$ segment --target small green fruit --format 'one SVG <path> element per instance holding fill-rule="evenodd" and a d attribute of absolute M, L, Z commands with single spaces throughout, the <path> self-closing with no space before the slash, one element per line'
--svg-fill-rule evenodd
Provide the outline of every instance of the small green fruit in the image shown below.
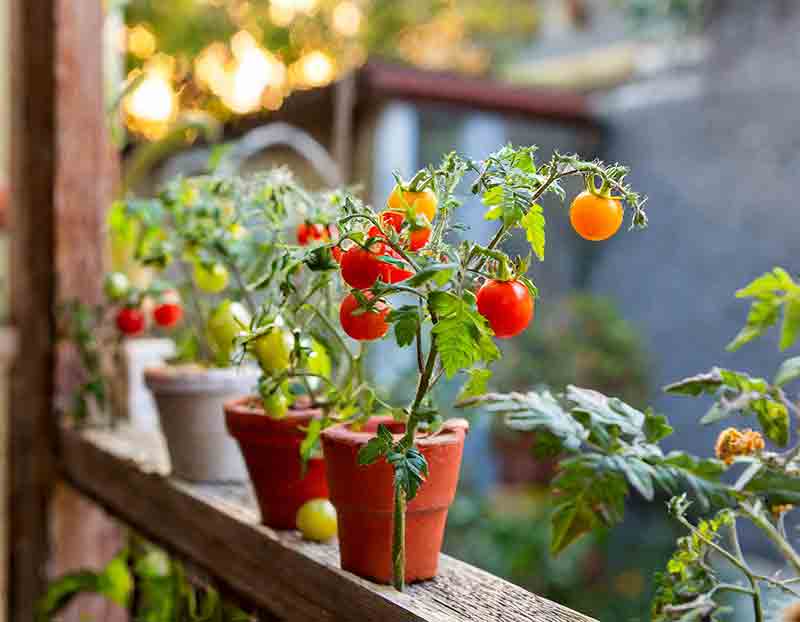
<path fill-rule="evenodd" d="M 305 539 L 321 542 L 329 540 L 337 534 L 337 516 L 335 508 L 328 499 L 312 499 L 304 504 L 298 511 L 296 519 L 297 526 Z"/>

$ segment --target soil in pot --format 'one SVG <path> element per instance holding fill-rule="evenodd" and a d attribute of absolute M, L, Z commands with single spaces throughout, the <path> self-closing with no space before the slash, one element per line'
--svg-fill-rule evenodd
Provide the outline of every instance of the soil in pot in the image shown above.
<path fill-rule="evenodd" d="M 322 433 L 322 443 L 327 466 L 331 500 L 337 509 L 341 563 L 342 568 L 363 577 L 385 584 L 392 582 L 391 554 L 393 514 L 393 469 L 384 458 L 368 466 L 358 466 L 357 456 L 359 449 L 373 437 L 378 425 L 384 423 L 398 439 L 405 429 L 404 424 L 396 422 L 390 417 L 374 417 L 357 432 L 349 424 L 330 428 Z M 406 570 L 405 579 L 407 583 L 433 578 L 436 574 L 448 510 L 455 496 L 465 436 L 469 425 L 464 419 L 448 420 L 438 435 L 418 437 L 417 446 L 428 462 L 429 476 L 407 508 L 406 529 Z"/>
<path fill-rule="evenodd" d="M 296 512 L 309 499 L 329 497 L 325 469 L 325 461 L 320 457 L 312 457 L 308 461 L 304 472 L 300 454 L 300 446 L 305 436 L 305 429 L 313 418 L 322 416 L 320 410 L 309 408 L 307 404 L 299 401 L 281 418 L 273 418 L 265 413 L 260 399 L 256 397 L 245 397 L 225 403 L 225 417 L 228 431 L 238 442 L 250 476 L 260 509 L 263 524 L 278 529 L 296 529 Z"/>
<path fill-rule="evenodd" d="M 195 365 L 168 366 L 145 369 L 145 383 L 152 392 L 157 406 L 160 425 L 167 444 L 173 475 L 190 481 L 203 482 L 234 482 L 247 480 L 247 472 L 237 444 L 226 432 L 223 407 L 226 402 L 238 396 L 251 393 L 256 385 L 259 373 L 257 369 L 246 367 L 238 368 L 210 369 Z"/>

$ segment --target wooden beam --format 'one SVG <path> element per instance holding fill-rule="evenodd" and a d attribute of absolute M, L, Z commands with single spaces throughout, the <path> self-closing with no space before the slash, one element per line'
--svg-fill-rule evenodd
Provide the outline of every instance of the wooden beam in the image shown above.
<path fill-rule="evenodd" d="M 409 586 L 404 594 L 359 578 L 338 568 L 337 544 L 319 544 L 303 541 L 296 532 L 277 532 L 258 524 L 258 513 L 247 486 L 195 485 L 164 477 L 168 463 L 160 437 L 122 429 L 116 431 L 90 430 L 83 432 L 64 429 L 61 435 L 63 466 L 69 482 L 107 507 L 111 512 L 164 547 L 188 559 L 248 601 L 267 610 L 280 619 L 289 621 L 322 620 L 349 622 L 591 622 L 589 618 L 537 596 L 492 575 L 446 556 L 441 557 L 440 576 L 435 580 Z"/>
<path fill-rule="evenodd" d="M 76 298 L 87 304 L 102 303 L 102 288 L 106 262 L 105 216 L 119 178 L 117 151 L 111 141 L 107 119 L 104 68 L 105 52 L 103 42 L 105 19 L 104 2 L 94 1 L 56 0 L 57 11 L 56 64 L 56 124 L 58 135 L 55 179 L 57 302 Z M 53 496 L 50 513 L 51 557 L 49 569 L 53 577 L 82 568 L 100 569 L 125 545 L 122 528 L 99 508 L 67 486 L 60 485 Z M 77 622 L 88 619 L 118 622 L 127 618 L 123 609 L 98 596 L 85 594 L 74 600 L 60 618 L 65 622 Z M 84 382 L 74 348 L 65 343 L 57 350 L 57 394 L 59 403 L 70 403 L 69 397 L 78 382 Z"/>
<path fill-rule="evenodd" d="M 53 448 L 57 429 L 53 414 L 54 328 L 53 314 L 55 283 L 55 220 L 54 193 L 56 141 L 55 105 L 56 95 L 55 64 L 55 5 L 53 0 L 11 0 L 12 93 L 11 170 L 11 319 L 20 336 L 20 353 L 13 368 L 10 398 L 11 517 L 10 526 L 10 619 L 21 622 L 33 621 L 35 602 L 43 588 L 48 551 L 47 530 L 47 508 L 54 480 L 55 464 Z"/>

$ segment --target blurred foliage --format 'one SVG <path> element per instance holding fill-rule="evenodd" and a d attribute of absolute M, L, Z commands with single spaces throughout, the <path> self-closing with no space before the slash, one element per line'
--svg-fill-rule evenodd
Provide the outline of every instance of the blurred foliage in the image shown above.
<path fill-rule="evenodd" d="M 461 489 L 449 514 L 446 536 L 445 549 L 449 554 L 480 567 L 554 601 L 602 620 L 618 620 L 647 619 L 652 591 L 650 577 L 653 571 L 664 565 L 671 552 L 676 531 L 662 512 L 642 506 L 641 511 L 631 512 L 622 527 L 605 533 L 595 533 L 583 539 L 557 557 L 550 554 L 551 530 L 550 523 L 554 505 L 552 495 L 544 487 L 508 490 L 500 489 L 489 498 L 482 498 Z M 635 545 L 636 554 L 629 554 Z M 647 539 L 639 537 L 647 532 Z"/>
<path fill-rule="evenodd" d="M 255 618 L 222 599 L 217 591 L 211 587 L 195 585 L 188 580 L 182 565 L 164 552 L 136 536 L 130 535 L 128 545 L 103 568 L 97 571 L 82 570 L 64 575 L 51 582 L 37 609 L 37 622 L 46 622 L 51 620 L 81 594 L 98 594 L 127 610 L 135 622 L 253 622 Z"/>
<path fill-rule="evenodd" d="M 546 385 L 558 391 L 563 390 L 570 383 L 617 395 L 634 404 L 644 404 L 649 394 L 649 361 L 639 334 L 621 315 L 613 303 L 607 299 L 579 293 L 568 297 L 554 305 L 543 305 L 537 308 L 536 327 L 503 344 L 503 360 L 496 366 L 493 384 L 503 391 L 528 390 L 537 385 Z"/>

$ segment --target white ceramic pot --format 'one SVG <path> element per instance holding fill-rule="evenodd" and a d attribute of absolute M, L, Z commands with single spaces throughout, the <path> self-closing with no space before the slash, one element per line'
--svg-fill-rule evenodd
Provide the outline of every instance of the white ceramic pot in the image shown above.
<path fill-rule="evenodd" d="M 157 410 L 151 393 L 144 384 L 144 369 L 154 367 L 163 366 L 165 361 L 175 355 L 176 347 L 174 342 L 169 339 L 153 338 L 133 338 L 124 340 L 124 346 L 127 368 L 128 414 L 131 425 L 138 429 L 151 431 L 159 429 Z"/>
<path fill-rule="evenodd" d="M 211 369 L 186 365 L 154 367 L 145 370 L 145 383 L 152 392 L 157 406 L 161 426 L 166 442 L 172 467 L 172 475 L 194 482 L 219 482 L 246 481 L 247 473 L 238 445 L 226 431 L 223 404 L 232 399 L 254 393 L 259 373 L 254 367 Z"/>

